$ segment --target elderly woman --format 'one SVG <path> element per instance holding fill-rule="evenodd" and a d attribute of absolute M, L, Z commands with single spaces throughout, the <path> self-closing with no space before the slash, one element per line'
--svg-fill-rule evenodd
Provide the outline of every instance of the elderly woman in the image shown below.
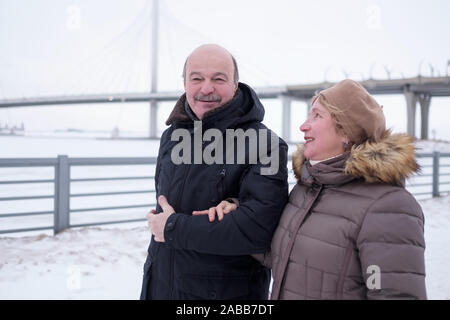
<path fill-rule="evenodd" d="M 306 141 L 293 155 L 293 168 L 298 181 L 292 191 L 272 240 L 271 253 L 265 255 L 263 263 L 271 265 L 273 273 L 272 299 L 426 299 L 424 253 L 424 217 L 419 204 L 404 186 L 405 179 L 418 170 L 412 138 L 403 134 L 391 134 L 385 127 L 385 120 L 382 109 L 364 88 L 355 81 L 345 80 L 332 87 L 322 91 L 314 98 L 308 118 L 300 127 Z"/>

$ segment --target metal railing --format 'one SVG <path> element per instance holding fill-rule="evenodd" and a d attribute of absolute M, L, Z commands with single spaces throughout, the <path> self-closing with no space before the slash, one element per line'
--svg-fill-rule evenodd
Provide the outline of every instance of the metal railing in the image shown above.
<path fill-rule="evenodd" d="M 56 234 L 67 228 L 122 223 L 145 221 L 145 218 L 137 219 L 131 219 L 79 224 L 70 224 L 70 217 L 71 213 L 93 211 L 151 207 L 155 206 L 155 203 L 135 205 L 116 206 L 73 209 L 70 208 L 70 199 L 78 197 L 83 197 L 148 193 L 154 193 L 155 189 L 128 191 L 102 192 L 90 193 L 71 193 L 71 182 L 109 181 L 154 179 L 154 176 L 140 176 L 93 178 L 83 178 L 71 179 L 71 168 L 77 166 L 89 166 L 152 165 L 156 164 L 156 158 L 70 158 L 64 155 L 61 155 L 56 158 L 32 158 L 28 159 L 20 158 L 0 159 L 0 168 L 11 167 L 54 167 L 54 179 L 18 180 L 0 180 L 0 185 L 25 184 L 50 183 L 54 183 L 54 190 L 53 194 L 32 196 L 16 196 L 0 197 L 0 204 L 4 201 L 13 201 L 47 199 L 53 199 L 54 203 L 53 210 L 49 211 L 20 212 L 0 214 L 0 227 L 2 219 L 7 218 L 53 214 L 53 225 L 49 226 L 14 229 L 0 230 L 0 234 L 32 231 L 51 230 Z M 152 182 L 148 185 L 154 185 Z"/>
<path fill-rule="evenodd" d="M 54 184 L 54 194 L 26 196 L 14 196 L 0 197 L 0 206 L 3 201 L 13 201 L 47 199 L 53 199 L 53 210 L 47 211 L 42 211 L 6 213 L 0 213 L 0 234 L 31 231 L 52 230 L 55 235 L 66 228 L 122 223 L 146 221 L 144 218 L 94 222 L 93 223 L 71 224 L 70 219 L 72 213 L 81 212 L 138 208 L 154 208 L 155 203 L 132 205 L 71 209 L 70 205 L 71 199 L 82 197 L 109 196 L 150 193 L 155 192 L 154 189 L 127 191 L 95 192 L 89 193 L 71 193 L 71 185 L 75 182 L 95 182 L 102 181 L 106 182 L 130 180 L 153 180 L 154 176 L 139 175 L 141 176 L 71 178 L 71 168 L 81 166 L 113 166 L 156 165 L 156 158 L 71 158 L 61 155 L 56 158 L 34 158 L 0 159 L 0 168 L 23 167 L 47 167 L 54 168 L 54 179 L 14 180 L 0 180 L 0 185 L 50 183 Z M 444 168 L 450 168 L 450 162 L 446 164 L 439 163 L 441 158 L 450 158 L 450 153 L 443 153 L 436 152 L 425 154 L 416 154 L 419 159 L 431 158 L 433 163 L 422 165 L 423 170 L 432 172 L 423 172 L 415 177 L 428 178 L 429 182 L 407 183 L 406 187 L 410 189 L 411 193 L 416 196 L 429 195 L 437 198 L 442 192 L 450 192 L 450 190 L 442 190 L 441 186 L 450 185 L 450 181 L 440 181 L 441 177 L 450 176 L 450 172 L 440 172 Z M 28 216 L 47 215 L 53 214 L 53 225 L 40 227 L 13 229 L 1 229 L 2 219 Z M 429 187 L 430 185 L 432 190 L 415 192 L 411 189 Z M 291 187 L 297 182 L 291 179 L 289 182 Z M 155 184 L 149 182 L 150 187 Z"/>
<path fill-rule="evenodd" d="M 440 187 L 445 186 L 450 186 L 450 180 L 442 181 L 441 182 L 441 178 L 450 176 L 450 169 L 446 170 L 450 167 L 450 162 L 445 164 L 440 163 L 441 158 L 450 158 L 450 153 L 432 152 L 434 153 L 422 153 L 416 154 L 417 159 L 422 159 L 431 158 L 431 164 L 421 164 L 421 172 L 414 177 L 427 178 L 431 178 L 431 182 L 416 182 L 412 183 L 407 180 L 406 186 L 414 196 L 430 195 L 430 193 L 432 197 L 439 197 L 442 193 L 446 193 L 450 192 L 450 189 L 444 189 Z M 419 192 L 415 192 L 413 189 L 420 187 L 425 187 L 431 185 L 431 191 Z M 430 168 L 432 172 L 428 172 Z"/>

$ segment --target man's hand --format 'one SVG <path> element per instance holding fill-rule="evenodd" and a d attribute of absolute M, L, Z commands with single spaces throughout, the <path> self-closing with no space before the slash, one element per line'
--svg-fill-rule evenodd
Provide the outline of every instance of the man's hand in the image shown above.
<path fill-rule="evenodd" d="M 147 215 L 148 225 L 157 242 L 165 242 L 164 235 L 164 230 L 166 222 L 169 216 L 175 212 L 172 206 L 168 202 L 165 196 L 162 195 L 158 197 L 158 202 L 161 207 L 163 211 L 158 214 L 154 214 L 157 212 L 155 210 L 151 210 Z"/>
<path fill-rule="evenodd" d="M 223 219 L 224 215 L 229 213 L 237 209 L 237 205 L 224 200 L 219 203 L 216 207 L 212 207 L 208 210 L 198 211 L 193 211 L 192 214 L 195 215 L 202 215 L 207 214 L 209 217 L 209 221 L 212 222 L 215 220 L 216 213 L 219 221 Z"/>

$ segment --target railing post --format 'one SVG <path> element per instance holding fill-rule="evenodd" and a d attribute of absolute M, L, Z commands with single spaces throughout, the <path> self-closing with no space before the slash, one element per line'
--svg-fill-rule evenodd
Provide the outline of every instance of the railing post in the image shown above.
<path fill-rule="evenodd" d="M 64 155 L 58 155 L 58 162 L 55 168 L 55 192 L 54 215 L 54 234 L 57 234 L 65 229 L 69 228 L 70 215 L 70 168 L 68 158 L 68 156 Z"/>
<path fill-rule="evenodd" d="M 291 98 L 287 96 L 281 94 L 280 98 L 282 103 L 282 137 L 285 141 L 289 143 L 291 140 Z"/>
<path fill-rule="evenodd" d="M 438 152 L 433 152 L 433 177 L 432 186 L 433 184 L 432 191 L 432 196 L 434 197 L 438 197 L 440 196 L 439 191 L 439 167 L 440 153 Z"/>

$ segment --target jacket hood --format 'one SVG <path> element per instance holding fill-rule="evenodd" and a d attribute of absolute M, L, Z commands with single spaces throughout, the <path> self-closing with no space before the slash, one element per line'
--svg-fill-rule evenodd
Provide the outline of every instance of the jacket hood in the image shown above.
<path fill-rule="evenodd" d="M 368 183 L 385 183 L 397 185 L 403 185 L 405 180 L 414 173 L 419 171 L 420 168 L 416 161 L 415 152 L 415 148 L 413 144 L 413 138 L 405 134 L 392 134 L 387 129 L 379 142 L 373 142 L 367 141 L 359 145 L 353 146 L 350 152 L 337 158 L 337 162 L 343 162 L 340 167 L 341 175 L 356 178 L 361 178 Z M 302 168 L 305 163 L 304 150 L 304 145 L 299 145 L 297 149 L 292 156 L 292 162 L 295 175 L 298 180 L 304 179 L 306 166 L 303 170 L 303 178 L 302 175 Z M 326 173 L 329 162 L 333 162 L 332 159 L 313 166 L 308 165 L 308 172 L 315 176 L 317 175 L 309 168 L 315 168 L 316 173 Z"/>
<path fill-rule="evenodd" d="M 204 114 L 202 121 L 204 125 L 224 129 L 245 123 L 245 122 L 256 121 L 260 122 L 263 120 L 265 111 L 263 106 L 256 94 L 254 90 L 244 83 L 239 82 L 237 92 L 231 101 L 222 106 L 208 112 Z M 167 125 L 171 125 L 176 122 L 193 123 L 193 118 L 186 110 L 186 94 L 184 93 L 178 100 L 175 106 L 166 122 Z"/>

